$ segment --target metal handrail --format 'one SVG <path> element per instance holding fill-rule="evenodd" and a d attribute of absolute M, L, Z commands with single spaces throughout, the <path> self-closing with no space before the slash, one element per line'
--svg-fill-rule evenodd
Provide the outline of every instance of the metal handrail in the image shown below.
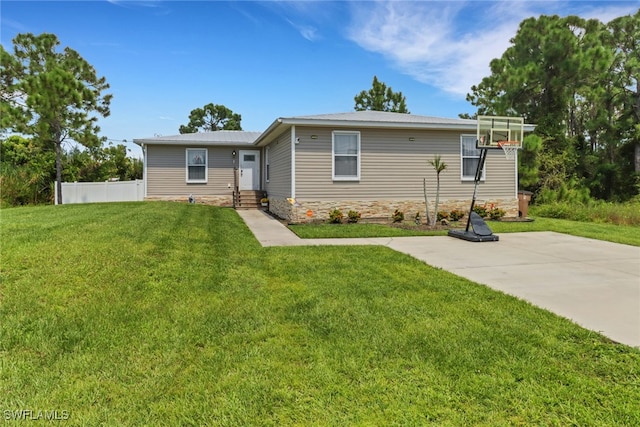
<path fill-rule="evenodd" d="M 238 168 L 234 166 L 233 173 L 234 177 L 233 198 L 233 208 L 235 209 L 237 206 L 237 198 L 239 197 L 238 176 Z"/>

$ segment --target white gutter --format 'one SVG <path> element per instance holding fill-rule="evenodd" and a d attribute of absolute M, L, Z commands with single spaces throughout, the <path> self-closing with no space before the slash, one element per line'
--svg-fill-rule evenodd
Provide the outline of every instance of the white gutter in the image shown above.
<path fill-rule="evenodd" d="M 282 118 L 278 118 L 259 136 L 256 139 L 253 144 L 255 145 L 259 145 L 262 140 L 266 136 L 275 130 L 278 126 L 282 124 Z"/>
<path fill-rule="evenodd" d="M 410 129 L 449 130 L 462 130 L 477 129 L 477 120 L 467 119 L 446 119 L 443 121 L 401 121 L 361 120 L 324 119 L 300 118 L 292 117 L 290 118 L 280 118 L 269 127 L 263 134 L 267 133 L 273 128 L 280 124 L 319 126 L 339 126 L 343 127 L 348 126 L 358 127 L 387 128 L 398 129 L 403 128 Z M 525 132 L 533 132 L 535 129 L 535 125 L 525 123 L 523 126 Z"/>
<path fill-rule="evenodd" d="M 347 126 L 356 127 L 379 128 L 406 129 L 452 130 L 473 130 L 477 129 L 477 123 L 432 123 L 410 122 L 374 121 L 338 120 L 333 119 L 316 120 L 291 118 L 280 119 L 282 124 L 319 126 L 338 126 L 343 127 Z"/>

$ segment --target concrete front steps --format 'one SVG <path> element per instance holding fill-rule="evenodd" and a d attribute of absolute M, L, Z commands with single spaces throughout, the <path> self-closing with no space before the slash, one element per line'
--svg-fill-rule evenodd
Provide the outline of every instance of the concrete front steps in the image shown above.
<path fill-rule="evenodd" d="M 236 209 L 264 209 L 260 201 L 264 196 L 264 191 L 254 191 L 242 190 L 236 193 L 235 204 Z"/>

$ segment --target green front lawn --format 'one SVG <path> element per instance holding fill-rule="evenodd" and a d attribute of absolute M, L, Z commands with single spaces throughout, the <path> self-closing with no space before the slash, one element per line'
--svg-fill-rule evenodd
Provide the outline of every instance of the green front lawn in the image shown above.
<path fill-rule="evenodd" d="M 0 403 L 3 419 L 17 410 L 69 412 L 65 425 L 396 425 L 640 425 L 640 351 L 616 343 L 545 311 L 383 247 L 304 247 L 262 248 L 233 210 L 199 205 L 147 202 L 5 209 L 1 211 L 0 366 Z"/>

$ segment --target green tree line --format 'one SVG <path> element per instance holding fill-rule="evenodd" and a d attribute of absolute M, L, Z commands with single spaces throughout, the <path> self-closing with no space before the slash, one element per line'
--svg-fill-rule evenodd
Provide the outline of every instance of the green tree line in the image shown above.
<path fill-rule="evenodd" d="M 2 141 L 0 147 L 0 195 L 3 207 L 29 204 L 50 203 L 54 201 L 56 174 L 56 155 L 54 147 L 49 147 L 35 139 L 16 135 L 12 135 Z M 141 159 L 129 157 L 125 144 L 108 145 L 88 148 L 82 148 L 78 146 L 62 150 L 61 161 L 63 165 L 61 176 L 63 182 L 98 182 L 116 178 L 123 181 L 141 179 L 143 175 L 143 163 Z"/>
<path fill-rule="evenodd" d="M 572 198 L 583 199 L 595 198 L 611 201 L 625 201 L 639 194 L 640 180 L 640 10 L 634 14 L 617 18 L 605 24 L 596 19 L 585 19 L 575 16 L 542 16 L 523 20 L 509 48 L 500 57 L 490 62 L 491 74 L 473 87 L 467 97 L 481 115 L 511 115 L 524 117 L 527 123 L 537 124 L 535 135 L 525 139 L 520 158 L 521 187 L 535 192 L 541 201 L 560 201 Z"/>
<path fill-rule="evenodd" d="M 58 186 L 58 202 L 61 202 L 61 181 L 99 181 L 111 178 L 130 179 L 142 177 L 141 160 L 128 158 L 125 145 L 105 145 L 106 139 L 98 136 L 100 129 L 96 124 L 99 117 L 108 117 L 112 94 L 105 93 L 109 88 L 105 78 L 98 76 L 95 69 L 76 51 L 68 47 L 59 50 L 60 42 L 54 34 L 45 33 L 38 35 L 28 33 L 17 35 L 13 40 L 13 53 L 0 46 L 0 194 L 3 205 L 52 202 L 53 184 Z M 65 146 L 75 147 L 66 151 Z"/>

